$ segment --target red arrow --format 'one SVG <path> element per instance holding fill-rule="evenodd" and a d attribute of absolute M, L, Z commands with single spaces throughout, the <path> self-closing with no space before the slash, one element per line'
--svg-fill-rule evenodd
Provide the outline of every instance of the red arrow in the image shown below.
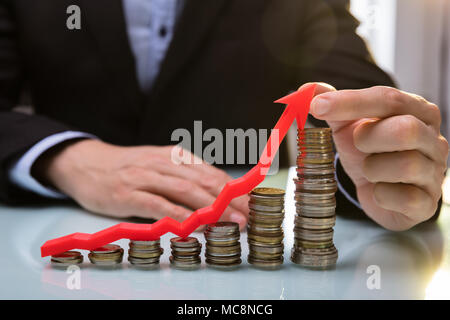
<path fill-rule="evenodd" d="M 181 237 L 186 237 L 202 225 L 217 222 L 232 199 L 248 193 L 263 181 L 284 137 L 295 119 L 299 128 L 303 129 L 309 110 L 310 104 L 315 94 L 316 84 L 310 84 L 303 87 L 299 90 L 274 102 L 288 104 L 272 132 L 258 164 L 243 176 L 227 183 L 212 205 L 195 211 L 185 220 L 181 223 L 171 218 L 166 217 L 152 224 L 144 224 L 122 223 L 92 234 L 82 233 L 75 233 L 45 242 L 41 248 L 41 256 L 43 257 L 56 254 L 74 249 L 82 249 L 91 250 L 124 238 L 134 240 L 154 240 L 169 232 L 173 233 Z"/>

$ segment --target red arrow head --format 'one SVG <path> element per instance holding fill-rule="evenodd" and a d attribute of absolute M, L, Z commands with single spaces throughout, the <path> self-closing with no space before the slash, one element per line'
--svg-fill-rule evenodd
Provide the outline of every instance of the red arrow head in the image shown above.
<path fill-rule="evenodd" d="M 303 129 L 307 118 L 312 100 L 315 94 L 315 90 L 317 86 L 316 84 L 307 84 L 309 85 L 302 86 L 299 90 L 279 99 L 274 102 L 279 103 L 285 104 L 289 107 L 295 108 L 297 124 L 299 129 Z"/>

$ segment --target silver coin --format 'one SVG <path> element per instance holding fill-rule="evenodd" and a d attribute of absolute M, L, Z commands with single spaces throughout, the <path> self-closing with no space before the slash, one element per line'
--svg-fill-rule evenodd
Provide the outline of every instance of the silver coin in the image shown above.
<path fill-rule="evenodd" d="M 256 211 L 267 212 L 280 212 L 284 210 L 284 205 L 278 206 L 269 206 L 251 203 L 249 202 L 248 206 L 250 210 Z"/>
<path fill-rule="evenodd" d="M 334 226 L 335 222 L 336 222 L 336 218 L 335 216 L 327 218 L 311 218 L 297 215 L 295 216 L 295 220 L 294 222 L 296 226 L 307 225 L 323 226 L 330 225 Z M 306 229 L 310 229 L 305 227 L 304 227 Z"/>
<path fill-rule="evenodd" d="M 240 240 L 240 236 L 236 236 L 232 237 L 233 236 L 221 238 L 217 237 L 209 236 L 209 235 L 206 237 L 207 241 L 212 242 L 225 242 L 234 241 L 238 241 Z"/>
<path fill-rule="evenodd" d="M 250 256 L 248 256 L 248 263 L 256 267 L 266 269 L 277 269 L 282 266 L 282 265 L 284 261 L 283 257 L 278 258 L 280 259 L 274 260 L 267 260 L 257 259 Z"/>
<path fill-rule="evenodd" d="M 199 257 L 198 260 L 192 261 L 190 262 L 180 261 L 172 256 L 170 256 L 169 259 L 171 266 L 181 270 L 194 270 L 199 268 L 201 264 L 201 260 Z"/>
<path fill-rule="evenodd" d="M 326 212 L 324 211 L 334 212 L 336 208 L 336 205 L 311 205 L 297 202 L 295 206 L 297 210 L 304 211 L 319 211 Z"/>
<path fill-rule="evenodd" d="M 185 253 L 189 253 L 200 252 L 201 250 L 201 245 L 199 242 L 199 245 L 194 247 L 180 247 L 170 246 L 173 252 L 175 250 L 176 252 Z"/>
<path fill-rule="evenodd" d="M 219 246 L 221 247 L 211 245 L 207 243 L 206 244 L 206 250 L 208 250 L 210 252 L 227 252 L 241 250 L 241 246 L 239 242 L 236 242 L 235 244 L 228 246 Z"/>
<path fill-rule="evenodd" d="M 277 234 L 283 231 L 282 230 L 280 227 L 267 227 L 259 225 L 252 225 L 248 224 L 247 227 L 251 230 L 258 233 L 275 233 Z"/>
<path fill-rule="evenodd" d="M 155 258 L 146 258 L 148 259 L 141 258 L 137 258 L 130 256 L 129 255 L 128 260 L 131 264 L 159 264 L 160 260 L 160 258 L 159 257 Z"/>
<path fill-rule="evenodd" d="M 333 245 L 328 248 L 324 248 L 318 249 L 310 248 L 294 247 L 295 251 L 306 255 L 317 255 L 315 256 L 324 255 L 330 255 L 334 254 L 338 252 L 335 246 Z"/>
<path fill-rule="evenodd" d="M 137 258 L 150 258 L 157 257 L 159 258 L 163 253 L 164 251 L 161 247 L 159 250 L 155 251 L 138 251 L 130 249 L 128 252 L 129 256 L 131 256 Z"/>
<path fill-rule="evenodd" d="M 291 261 L 296 264 L 303 266 L 303 267 L 318 268 L 330 267 L 336 265 L 337 261 L 337 259 L 333 259 L 316 261 L 311 261 L 303 260 L 301 257 L 291 256 Z"/>
<path fill-rule="evenodd" d="M 128 250 L 129 254 L 130 252 L 140 254 L 149 254 L 158 253 L 163 254 L 164 250 L 161 247 L 148 249 L 139 249 L 132 247 Z"/>
<path fill-rule="evenodd" d="M 56 262 L 63 262 L 75 260 L 78 260 L 83 257 L 82 256 L 80 252 L 76 251 L 66 251 L 66 252 L 50 256 L 52 257 L 50 258 Z"/>
<path fill-rule="evenodd" d="M 54 261 L 52 258 L 51 260 L 51 264 L 53 267 L 64 268 L 74 265 L 78 265 L 82 263 L 83 261 L 83 259 L 79 259 L 71 261 L 66 262 L 62 262 Z"/>
<path fill-rule="evenodd" d="M 193 247 L 198 245 L 199 243 L 197 238 L 191 237 L 181 238 L 183 237 L 177 237 L 170 239 L 172 247 Z"/>
<path fill-rule="evenodd" d="M 70 251 L 62 254 L 55 255 L 51 257 L 51 262 L 52 266 L 61 267 L 67 267 L 71 265 L 78 265 L 82 263 L 84 259 L 81 253 L 74 251 Z"/>
<path fill-rule="evenodd" d="M 117 265 L 122 263 L 122 257 L 121 259 L 109 260 L 98 260 L 92 259 L 90 258 L 91 263 L 100 266 L 112 266 Z"/>
<path fill-rule="evenodd" d="M 194 252 L 184 253 L 186 252 L 181 252 L 174 250 L 172 250 L 172 256 L 176 257 L 177 259 L 188 260 L 197 258 L 200 254 L 201 252 L 202 251 L 198 250 Z"/>
<path fill-rule="evenodd" d="M 271 225 L 274 227 L 279 227 L 282 223 L 284 219 L 284 215 L 283 217 L 276 217 L 270 218 L 272 217 L 258 215 L 250 214 L 249 217 L 248 223 L 253 225 L 254 224 L 263 226 L 264 225 Z"/>
<path fill-rule="evenodd" d="M 272 212 L 262 211 L 254 210 L 250 210 L 249 212 L 249 216 L 255 217 L 263 219 L 263 218 L 272 219 L 284 219 L 285 215 L 285 213 L 284 208 L 283 210 Z"/>
<path fill-rule="evenodd" d="M 206 230 L 213 232 L 222 233 L 228 233 L 239 232 L 239 224 L 234 222 L 218 222 L 216 223 L 207 225 Z"/>
<path fill-rule="evenodd" d="M 326 191 L 333 190 L 337 189 L 337 182 L 323 183 L 305 183 L 297 179 L 295 179 L 296 190 L 305 192 L 306 191 L 313 190 Z M 321 192 L 324 193 L 326 192 Z"/>
<path fill-rule="evenodd" d="M 214 233 L 207 231 L 205 231 L 204 234 L 205 238 L 208 239 L 224 239 L 222 240 L 231 239 L 235 239 L 239 240 L 240 236 L 240 232 L 228 233 Z"/>
<path fill-rule="evenodd" d="M 271 255 L 282 254 L 284 251 L 284 244 L 282 243 L 271 244 L 261 243 L 257 243 L 255 244 L 254 242 L 248 244 L 249 251 L 253 252 L 257 252 L 262 254 Z"/>
<path fill-rule="evenodd" d="M 111 244 L 107 244 L 107 245 L 91 250 L 91 253 L 98 254 L 103 254 L 114 253 L 122 249 L 121 248 L 119 245 Z"/>
<path fill-rule="evenodd" d="M 334 232 L 333 229 L 329 229 L 317 231 L 315 231 L 299 228 L 295 227 L 297 228 L 294 228 L 294 237 L 299 239 L 317 241 L 323 241 L 332 240 Z"/>
<path fill-rule="evenodd" d="M 149 241 L 135 240 L 130 240 L 129 246 L 138 246 L 147 247 L 160 246 L 160 239 L 156 240 Z"/>
<path fill-rule="evenodd" d="M 232 256 L 214 256 L 206 254 L 205 257 L 205 258 L 215 262 L 218 263 L 233 263 L 240 260 L 240 253 Z"/>
<path fill-rule="evenodd" d="M 299 216 L 311 218 L 328 218 L 336 215 L 334 209 L 333 211 L 325 212 L 318 211 L 314 212 L 305 212 L 307 211 L 300 212 L 296 211 Z"/>
<path fill-rule="evenodd" d="M 310 199 L 316 199 L 327 200 L 335 197 L 335 193 L 334 192 L 320 193 L 313 193 L 301 191 L 296 191 L 295 193 L 295 197 L 299 199 L 309 198 Z"/>
<path fill-rule="evenodd" d="M 329 168 L 335 169 L 334 164 L 304 164 L 302 166 L 298 166 L 297 169 L 298 170 L 307 169 L 322 170 L 326 170 L 331 169 Z"/>
<path fill-rule="evenodd" d="M 310 205 L 315 206 L 322 207 L 336 206 L 336 200 L 334 196 L 330 198 L 324 199 L 320 199 L 307 197 L 303 197 L 295 196 L 296 204 L 297 205 Z"/>

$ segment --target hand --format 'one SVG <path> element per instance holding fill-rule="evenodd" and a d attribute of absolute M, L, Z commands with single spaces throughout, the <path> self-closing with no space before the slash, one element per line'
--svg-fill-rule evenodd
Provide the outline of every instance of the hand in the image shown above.
<path fill-rule="evenodd" d="M 315 97 L 311 105 L 311 114 L 319 119 L 326 120 L 333 132 L 333 136 L 342 166 L 355 185 L 359 202 L 368 216 L 385 228 L 398 231 L 407 229 L 432 217 L 437 209 L 437 203 L 441 196 L 441 186 L 444 178 L 449 148 L 447 141 L 440 133 L 441 116 L 438 107 L 421 97 L 388 87 L 374 87 L 369 89 L 336 91 L 333 87 L 325 84 L 319 84 Z"/>
<path fill-rule="evenodd" d="M 134 147 L 121 147 L 112 145 L 95 140 L 81 140 L 68 145 L 55 153 L 51 152 L 38 161 L 37 166 L 40 176 L 44 177 L 48 182 L 79 203 L 82 207 L 93 212 L 123 218 L 132 216 L 158 219 L 168 216 L 181 222 L 185 219 L 196 209 L 211 205 L 223 187 L 231 178 L 225 172 L 205 163 L 188 165 L 184 164 L 175 164 L 172 160 L 172 151 L 174 147 L 158 147 L 154 146 Z M 223 220 L 238 222 L 242 230 L 246 226 L 248 211 L 248 195 L 233 200 L 222 216 Z"/>

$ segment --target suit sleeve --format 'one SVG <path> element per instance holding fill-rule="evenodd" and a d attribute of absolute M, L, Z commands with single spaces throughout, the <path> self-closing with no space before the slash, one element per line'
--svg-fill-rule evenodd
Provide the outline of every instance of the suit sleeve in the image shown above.
<path fill-rule="evenodd" d="M 68 126 L 45 117 L 36 115 L 27 115 L 12 111 L 17 104 L 24 80 L 23 66 L 20 60 L 20 56 L 16 30 L 13 13 L 10 3 L 6 1 L 0 1 L 0 201 L 6 203 L 23 203 L 40 198 L 33 193 L 17 187 L 11 182 L 8 176 L 9 166 L 30 148 L 39 141 L 51 135 L 61 132 L 71 130 Z"/>
<path fill-rule="evenodd" d="M 302 28 L 302 49 L 301 53 L 302 67 L 299 83 L 312 82 L 326 82 L 339 89 L 359 89 L 382 85 L 396 87 L 391 77 L 377 66 L 369 51 L 365 42 L 355 32 L 360 23 L 349 13 L 349 0 L 311 0 L 306 2 L 306 7 L 304 21 Z M 366 217 L 363 211 L 355 204 L 356 194 L 356 189 L 351 180 L 347 175 L 338 160 L 336 164 L 337 177 L 340 187 L 336 195 L 338 206 L 338 214 L 354 218 Z M 310 117 L 310 121 L 317 126 L 327 126 L 325 122 Z M 434 218 L 438 217 L 439 208 Z"/>

